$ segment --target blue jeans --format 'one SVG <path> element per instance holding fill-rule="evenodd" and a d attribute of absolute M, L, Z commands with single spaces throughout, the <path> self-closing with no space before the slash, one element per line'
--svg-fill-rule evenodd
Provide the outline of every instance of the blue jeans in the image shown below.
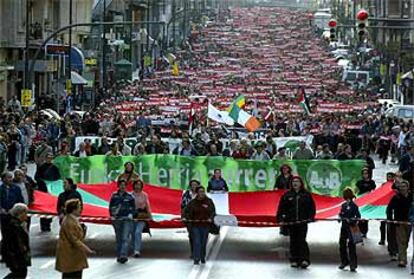
<path fill-rule="evenodd" d="M 131 232 L 132 226 L 132 221 L 130 220 L 114 220 L 113 223 L 112 222 L 115 232 L 117 248 L 117 258 L 124 258 L 128 257 L 128 242 L 129 236 Z"/>
<path fill-rule="evenodd" d="M 133 229 L 131 233 L 131 240 L 133 247 L 134 252 L 140 252 L 141 248 L 142 238 L 142 232 L 144 228 L 146 223 L 141 221 L 139 222 L 134 222 L 133 227 Z"/>
<path fill-rule="evenodd" d="M 209 229 L 208 227 L 197 226 L 193 226 L 191 229 L 193 245 L 193 256 L 195 261 L 204 260 L 205 260 L 206 254 L 206 248 L 208 239 Z"/>

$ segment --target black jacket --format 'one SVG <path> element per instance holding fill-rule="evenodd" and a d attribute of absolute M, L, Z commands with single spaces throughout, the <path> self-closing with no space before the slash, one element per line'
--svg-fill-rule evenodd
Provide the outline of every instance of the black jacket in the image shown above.
<path fill-rule="evenodd" d="M 57 214 L 59 215 L 64 213 L 64 210 L 66 201 L 70 200 L 71 199 L 79 199 L 83 204 L 82 198 L 79 192 L 75 189 L 69 191 L 65 191 L 59 194 L 58 198 L 57 207 Z"/>
<path fill-rule="evenodd" d="M 339 214 L 339 218 L 342 219 L 357 219 L 361 218 L 361 214 L 360 214 L 358 206 L 352 201 L 345 201 L 341 206 L 341 210 Z M 358 222 L 354 220 L 342 220 L 342 226 L 354 225 Z"/>
<path fill-rule="evenodd" d="M 275 186 L 274 184 L 274 189 L 279 189 L 283 190 L 291 188 L 290 187 L 291 182 L 292 178 L 292 175 L 289 176 L 289 178 L 287 178 L 282 174 L 276 178 Z"/>
<path fill-rule="evenodd" d="M 35 179 L 38 183 L 38 190 L 43 192 L 47 192 L 47 189 L 45 181 L 56 181 L 60 179 L 61 177 L 59 170 L 53 163 L 49 164 L 50 163 L 45 163 L 39 167 L 35 175 Z"/>
<path fill-rule="evenodd" d="M 2 244 L 5 246 L 3 250 L 4 252 L 4 260 L 7 267 L 15 269 L 21 269 L 31 265 L 30 249 L 29 242 L 29 237 L 27 231 L 25 230 L 25 226 L 22 226 L 21 222 L 17 219 L 15 217 L 9 216 L 9 220 L 7 224 L 4 229 L 3 227 L 4 232 Z"/>
<path fill-rule="evenodd" d="M 409 194 L 408 197 L 406 197 L 400 194 L 397 194 L 392 197 L 392 198 L 389 203 L 386 210 L 387 218 L 388 220 L 403 221 L 408 221 L 409 212 L 411 205 L 411 199 Z"/>
<path fill-rule="evenodd" d="M 315 216 L 316 212 L 315 204 L 312 195 L 308 191 L 304 190 L 300 190 L 298 193 L 293 190 L 288 190 L 282 197 L 280 201 L 277 213 L 277 222 L 287 222 L 309 220 L 313 220 Z"/>
<path fill-rule="evenodd" d="M 375 182 L 371 179 L 368 181 L 362 179 L 357 182 L 356 185 L 358 189 L 358 194 L 361 195 L 372 191 L 375 190 L 376 186 Z"/>

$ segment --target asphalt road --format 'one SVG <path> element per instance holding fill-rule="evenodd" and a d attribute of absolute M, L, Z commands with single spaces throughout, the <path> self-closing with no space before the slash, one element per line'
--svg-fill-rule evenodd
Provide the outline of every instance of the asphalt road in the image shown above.
<path fill-rule="evenodd" d="M 165 230 L 152 230 L 152 236 L 144 235 L 143 242 L 142 256 L 138 259 L 132 258 L 124 265 L 118 264 L 115 259 L 115 241 L 112 226 L 88 224 L 87 244 L 98 253 L 89 259 L 89 267 L 84 273 L 84 278 L 112 279 L 117 278 L 184 278 L 195 279 L 218 278 L 234 279 L 271 278 L 373 278 L 377 279 L 386 278 L 411 278 L 409 267 L 398 269 L 396 262 L 391 262 L 388 256 L 386 246 L 379 246 L 379 223 L 371 221 L 368 237 L 363 246 L 357 247 L 359 265 L 357 274 L 338 270 L 339 259 L 338 242 L 340 225 L 335 222 L 321 222 L 310 224 L 309 229 L 308 240 L 310 247 L 312 265 L 306 270 L 291 269 L 288 263 L 288 238 L 280 236 L 277 228 L 251 228 L 223 227 L 219 236 L 209 236 L 207 265 L 194 266 L 189 258 L 189 251 L 187 235 L 185 229 Z M 54 270 L 55 260 L 54 256 L 58 231 L 58 223 L 54 220 L 52 233 L 40 233 L 38 220 L 33 220 L 30 233 L 33 264 L 29 271 L 30 278 L 42 279 L 53 278 L 60 278 L 60 274 Z M 393 168 L 383 166 L 377 161 L 377 168 L 374 173 L 376 182 L 382 182 L 387 171 Z M 0 278 L 9 273 L 4 264 L 0 264 Z M 410 242 L 409 255 L 409 261 L 414 251 Z"/>

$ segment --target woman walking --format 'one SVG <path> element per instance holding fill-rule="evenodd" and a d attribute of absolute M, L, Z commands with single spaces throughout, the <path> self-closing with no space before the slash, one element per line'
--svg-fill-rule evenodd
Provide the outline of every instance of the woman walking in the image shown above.
<path fill-rule="evenodd" d="M 278 223 L 285 222 L 299 222 L 296 224 L 291 224 L 287 225 L 289 231 L 290 241 L 290 259 L 291 267 L 297 267 L 306 268 L 310 265 L 309 248 L 306 239 L 308 227 L 307 223 L 313 221 L 316 212 L 315 208 L 315 204 L 311 194 L 305 189 L 303 179 L 298 176 L 293 176 L 291 182 L 290 190 L 287 191 L 281 198 L 278 209 L 276 218 Z"/>
<path fill-rule="evenodd" d="M 131 241 L 132 241 L 134 253 L 134 257 L 140 257 L 141 253 L 142 232 L 147 225 L 148 228 L 148 220 L 152 219 L 152 215 L 151 208 L 147 193 L 143 192 L 144 185 L 141 179 L 133 182 L 133 190 L 132 195 L 135 200 L 135 205 L 137 214 L 136 218 L 139 219 L 135 221 L 133 225 Z"/>
<path fill-rule="evenodd" d="M 62 279 L 66 278 L 77 279 L 82 278 L 83 269 L 88 268 L 87 255 L 90 254 L 95 254 L 95 252 L 88 247 L 84 242 L 86 234 L 86 229 L 80 224 L 79 219 L 81 213 L 82 207 L 81 201 L 78 199 L 71 199 L 66 202 L 65 207 L 65 216 L 61 224 L 56 252 L 56 269 L 62 273 Z"/>
<path fill-rule="evenodd" d="M 343 192 L 343 197 L 345 201 L 341 206 L 341 210 L 339 214 L 342 224 L 340 233 L 339 246 L 341 262 L 339 269 L 343 269 L 347 266 L 350 265 L 351 272 L 356 272 L 357 264 L 356 246 L 355 242 L 353 238 L 351 229 L 353 226 L 357 226 L 357 219 L 361 218 L 358 206 L 353 202 L 355 195 L 351 188 L 345 188 Z"/>
<path fill-rule="evenodd" d="M 26 222 L 28 218 L 27 213 L 29 208 L 23 203 L 16 203 L 9 211 L 9 221 L 4 229 L 3 239 L 2 243 L 4 251 L 3 259 L 6 265 L 11 271 L 5 278 L 15 279 L 16 278 L 26 278 L 27 274 L 27 267 L 31 265 L 31 261 L 29 241 L 29 236 L 25 222 Z"/>
<path fill-rule="evenodd" d="M 193 242 L 193 255 L 194 265 L 199 265 L 201 260 L 202 265 L 206 262 L 206 249 L 208 238 L 209 230 L 213 222 L 213 219 L 215 215 L 215 207 L 213 201 L 207 197 L 204 187 L 198 186 L 196 190 L 197 195 L 196 195 L 195 199 L 191 200 L 187 207 L 185 211 L 186 220 L 190 220 L 191 233 Z"/>

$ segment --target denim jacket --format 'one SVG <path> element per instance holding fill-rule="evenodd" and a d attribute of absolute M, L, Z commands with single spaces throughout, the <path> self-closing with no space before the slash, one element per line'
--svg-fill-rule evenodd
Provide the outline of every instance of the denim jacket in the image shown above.
<path fill-rule="evenodd" d="M 125 218 L 129 217 L 132 218 L 132 217 L 136 212 L 135 205 L 135 201 L 134 197 L 130 194 L 126 192 L 122 193 L 118 192 L 114 192 L 112 196 L 110 201 L 109 208 L 110 216 L 116 218 Z"/>

